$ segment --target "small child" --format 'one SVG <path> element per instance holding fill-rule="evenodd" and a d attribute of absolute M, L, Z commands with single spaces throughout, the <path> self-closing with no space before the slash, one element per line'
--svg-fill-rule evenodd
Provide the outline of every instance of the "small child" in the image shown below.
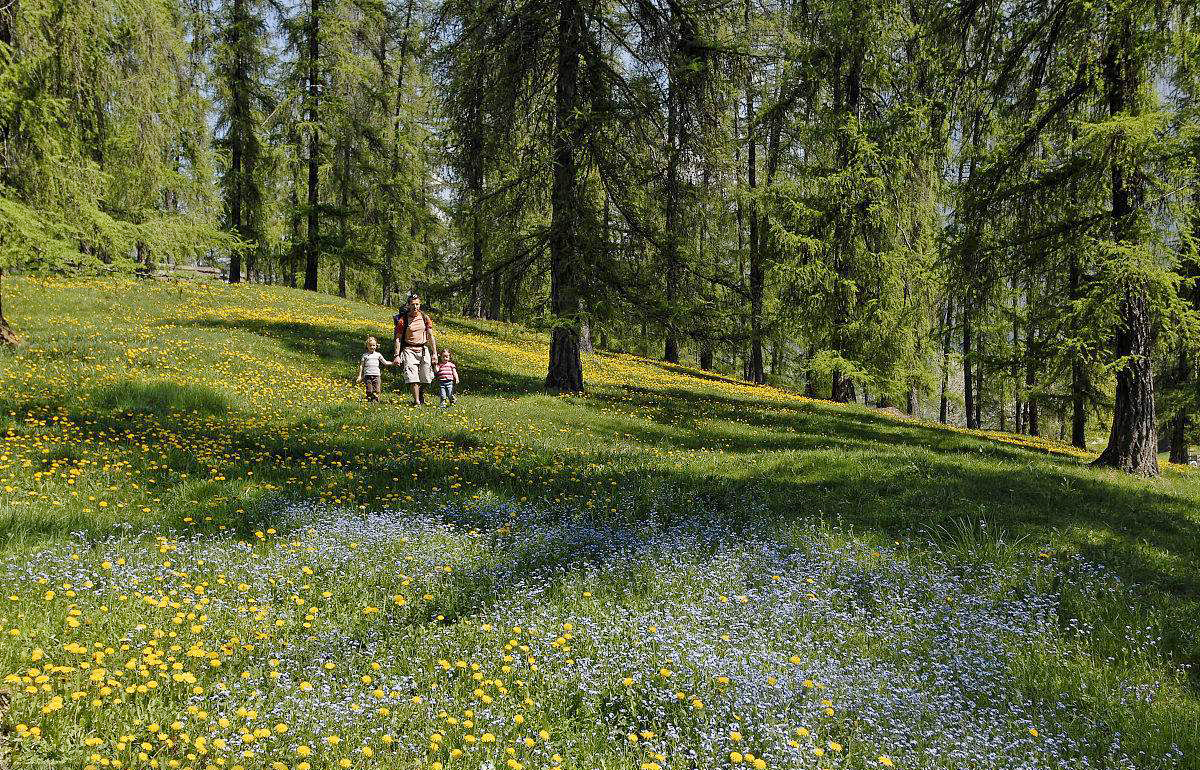
<path fill-rule="evenodd" d="M 439 355 L 439 362 L 436 368 L 436 376 L 439 382 L 441 402 L 439 406 L 446 407 L 457 402 L 454 392 L 455 385 L 460 381 L 456 365 L 451 361 L 451 350 L 442 348 Z"/>
<path fill-rule="evenodd" d="M 368 402 L 378 402 L 381 390 L 381 374 L 380 365 L 390 366 L 394 363 L 378 352 L 378 341 L 372 336 L 367 338 L 366 347 L 367 351 L 361 358 L 358 374 L 356 382 L 361 383 L 365 381 L 366 398 Z"/>

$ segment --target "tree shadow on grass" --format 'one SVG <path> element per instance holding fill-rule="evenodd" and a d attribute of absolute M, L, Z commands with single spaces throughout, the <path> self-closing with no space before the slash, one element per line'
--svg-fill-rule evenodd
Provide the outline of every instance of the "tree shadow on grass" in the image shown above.
<path fill-rule="evenodd" d="M 702 394 L 680 389 L 627 386 L 618 393 L 596 390 L 589 393 L 587 399 L 619 410 L 632 407 L 648 424 L 632 432 L 645 443 L 680 449 L 720 449 L 737 452 L 825 450 L 870 451 L 879 446 L 906 446 L 917 451 L 958 455 L 964 453 L 1022 464 L 1048 459 L 1072 467 L 1080 465 L 1076 458 L 1009 444 L 990 437 L 967 434 L 919 422 L 895 419 L 847 406 L 804 403 L 769 403 L 714 394 Z M 622 427 L 617 417 L 588 418 L 589 425 L 599 422 L 615 430 Z M 723 422 L 730 427 L 722 430 L 714 426 Z M 753 430 L 741 431 L 743 425 Z"/>
<path fill-rule="evenodd" d="M 235 330 L 260 335 L 279 342 L 288 350 L 317 357 L 327 364 L 344 365 L 348 380 L 354 377 L 359 357 L 364 349 L 365 335 L 336 327 L 321 326 L 309 323 L 201 318 L 171 322 L 177 325 L 224 330 Z M 476 395 L 512 397 L 543 392 L 544 379 L 539 376 L 521 374 L 496 368 L 488 358 L 462 349 L 454 352 L 466 386 L 461 390 Z M 385 374 L 385 390 L 401 394 L 408 394 L 401 371 L 394 367 Z M 387 356 L 391 353 L 390 330 L 385 329 L 379 338 L 382 352 Z M 468 331 L 477 332 L 472 326 Z"/>

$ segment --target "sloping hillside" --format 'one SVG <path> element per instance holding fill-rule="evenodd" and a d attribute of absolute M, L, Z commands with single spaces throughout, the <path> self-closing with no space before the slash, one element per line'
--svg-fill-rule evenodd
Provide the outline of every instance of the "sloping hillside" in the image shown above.
<path fill-rule="evenodd" d="M 92 279 L 6 282 L 6 311 L 28 339 L 19 351 L 0 354 L 0 574 L 3 671 L 16 698 L 8 720 L 15 766 L 320 768 L 329 767 L 789 767 L 1196 767 L 1200 759 L 1200 526 L 1200 476 L 1176 469 L 1154 483 L 1089 469 L 1076 451 L 1052 442 L 947 429 L 619 354 L 585 358 L 586 396 L 543 394 L 546 338 L 511 325 L 439 318 L 439 341 L 453 349 L 464 380 L 458 407 L 411 409 L 393 372 L 385 371 L 384 403 L 366 405 L 352 379 L 367 334 L 390 335 L 388 309 L 280 288 Z"/>

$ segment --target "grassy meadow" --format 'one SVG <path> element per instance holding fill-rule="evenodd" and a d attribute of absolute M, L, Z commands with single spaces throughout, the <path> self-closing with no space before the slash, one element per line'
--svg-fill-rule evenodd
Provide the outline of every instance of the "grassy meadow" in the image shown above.
<path fill-rule="evenodd" d="M 455 408 L 410 408 L 395 369 L 384 370 L 384 403 L 367 405 L 353 379 L 366 335 L 391 336 L 389 309 L 281 288 L 105 279 L 8 279 L 4 307 L 27 344 L 0 354 L 0 697 L 0 767 L 224 770 L 624 768 L 1200 768 L 1200 474 L 1172 466 L 1155 482 L 1087 468 L 1088 456 L 1054 441 L 945 428 L 624 355 L 585 356 L 585 396 L 543 394 L 547 338 L 516 326 L 434 316 L 439 342 L 453 348 L 463 381 Z"/>

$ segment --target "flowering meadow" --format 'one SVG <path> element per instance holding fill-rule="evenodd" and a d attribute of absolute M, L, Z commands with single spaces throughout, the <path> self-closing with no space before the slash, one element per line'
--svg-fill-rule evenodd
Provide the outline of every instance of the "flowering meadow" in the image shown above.
<path fill-rule="evenodd" d="M 585 361 L 588 395 L 557 398 L 540 393 L 545 337 L 503 324 L 444 319 L 438 337 L 456 351 L 464 382 L 457 408 L 412 410 L 387 370 L 383 404 L 367 405 L 352 380 L 365 335 L 388 333 L 387 309 L 279 288 L 58 279 L 7 283 L 6 307 L 28 344 L 0 358 L 0 767 L 225 770 L 623 768 L 1200 768 L 1200 478 L 1179 471 L 1154 484 L 1088 469 L 1079 454 L 1052 441 L 943 429 L 623 355 L 596 354 Z"/>

